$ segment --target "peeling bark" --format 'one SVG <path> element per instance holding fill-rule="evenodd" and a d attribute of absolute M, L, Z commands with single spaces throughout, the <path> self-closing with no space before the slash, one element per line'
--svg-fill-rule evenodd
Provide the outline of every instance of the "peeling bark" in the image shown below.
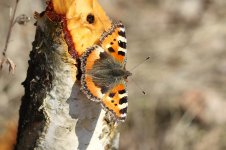
<path fill-rule="evenodd" d="M 114 122 L 110 121 L 108 112 L 105 112 L 98 103 L 88 100 L 84 94 L 80 90 L 80 82 L 75 80 L 77 71 L 76 62 L 68 53 L 68 47 L 64 39 L 63 30 L 60 24 L 51 22 L 45 15 L 37 19 L 37 27 L 35 40 L 33 43 L 33 48 L 30 54 L 29 66 L 26 79 L 23 83 L 25 90 L 25 95 L 23 96 L 19 114 L 19 123 L 17 139 L 17 143 L 15 149 L 21 150 L 34 149 L 57 149 L 61 150 L 84 149 L 99 149 L 118 149 L 119 139 L 119 134 L 117 130 L 117 127 Z"/>

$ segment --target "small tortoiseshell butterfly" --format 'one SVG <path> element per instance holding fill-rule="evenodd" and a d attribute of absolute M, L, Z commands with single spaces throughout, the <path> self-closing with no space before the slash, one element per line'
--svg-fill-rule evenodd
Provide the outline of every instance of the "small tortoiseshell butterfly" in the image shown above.
<path fill-rule="evenodd" d="M 94 101 L 101 102 L 104 108 L 112 112 L 116 119 L 122 121 L 126 120 L 127 110 L 128 105 L 127 98 L 128 94 L 126 88 L 127 77 L 131 75 L 131 73 L 125 69 L 126 61 L 126 54 L 127 50 L 126 49 L 127 41 L 125 33 L 125 26 L 121 23 L 114 23 L 111 29 L 103 34 L 100 40 L 100 45 L 95 45 L 91 47 L 86 50 L 81 57 L 81 69 L 82 73 L 81 82 L 81 89 L 89 99 Z"/>

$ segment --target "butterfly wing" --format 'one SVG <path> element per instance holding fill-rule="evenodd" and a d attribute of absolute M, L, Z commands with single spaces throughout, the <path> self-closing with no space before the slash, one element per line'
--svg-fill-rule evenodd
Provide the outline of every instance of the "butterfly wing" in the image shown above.
<path fill-rule="evenodd" d="M 104 95 L 101 90 L 101 87 L 99 87 L 94 83 L 92 75 L 88 74 L 88 72 L 93 70 L 93 66 L 94 66 L 96 60 L 100 59 L 100 54 L 104 52 L 104 49 L 97 45 L 94 46 L 88 49 L 87 50 L 82 56 L 81 59 L 81 69 L 82 73 L 81 80 L 81 85 L 82 83 L 81 89 L 87 96 L 90 100 L 97 101 L 101 101 Z"/>
<path fill-rule="evenodd" d="M 105 52 L 103 48 L 97 45 L 95 45 L 87 50 L 83 55 L 81 61 L 81 72 L 82 70 L 81 85 L 82 83 L 81 89 L 86 96 L 91 100 L 99 102 L 104 106 L 104 108 L 112 112 L 116 119 L 123 121 L 125 120 L 126 116 L 128 103 L 127 102 L 127 97 L 128 95 L 126 89 L 126 83 L 125 81 L 115 82 L 113 81 L 109 82 L 114 84 L 106 84 L 104 80 L 111 80 L 110 78 L 108 79 L 104 79 L 98 80 L 90 73 L 101 71 L 100 69 L 96 69 L 96 63 L 101 60 L 102 63 L 104 58 L 105 60 L 111 64 L 113 62 L 109 61 L 110 59 L 105 58 L 108 57 L 112 57 L 107 53 Z"/>
<path fill-rule="evenodd" d="M 126 54 L 127 50 L 126 49 L 127 45 L 127 41 L 125 32 L 125 28 L 123 24 L 120 22 L 113 24 L 111 29 L 103 34 L 100 40 L 100 43 L 103 48 L 109 53 L 118 61 L 123 64 L 125 64 L 126 58 Z"/>
<path fill-rule="evenodd" d="M 104 33 L 101 38 L 100 43 L 100 47 L 99 45 L 95 45 L 87 50 L 81 57 L 81 72 L 82 70 L 81 85 L 82 83 L 81 89 L 87 96 L 91 100 L 99 102 L 108 110 L 114 115 L 117 120 L 124 121 L 126 117 L 127 111 L 127 105 L 128 107 L 127 98 L 126 83 L 125 78 L 118 80 L 111 75 L 106 73 L 105 71 L 109 72 L 109 68 L 113 69 L 117 67 L 121 68 L 125 68 L 126 58 L 126 44 L 127 42 L 125 34 L 125 30 L 124 26 L 120 23 L 115 23 L 109 31 Z"/>
<path fill-rule="evenodd" d="M 102 104 L 106 109 L 110 111 L 114 114 L 115 118 L 121 121 L 125 121 L 127 113 L 128 102 L 127 101 L 128 94 L 126 90 L 126 84 L 123 82 L 118 84 L 104 95 L 101 102 L 102 102 Z"/>
<path fill-rule="evenodd" d="M 122 66 L 125 66 L 126 60 L 127 46 L 127 42 L 124 25 L 120 22 L 116 22 L 118 23 L 114 23 L 111 29 L 103 34 L 100 40 L 100 44 L 105 50 L 107 52 L 112 56 L 113 56 L 115 60 L 122 64 Z M 128 94 L 126 88 L 126 81 L 122 81 L 122 83 L 119 83 L 114 86 L 111 90 L 106 93 L 102 99 L 102 105 L 113 113 L 116 118 L 122 121 L 124 121 L 126 118 L 128 104 L 127 99 Z"/>

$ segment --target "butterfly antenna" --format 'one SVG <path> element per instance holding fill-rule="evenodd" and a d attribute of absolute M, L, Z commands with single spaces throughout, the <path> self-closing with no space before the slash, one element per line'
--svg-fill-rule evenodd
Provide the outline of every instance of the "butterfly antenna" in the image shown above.
<path fill-rule="evenodd" d="M 145 60 L 135 66 L 131 69 L 130 70 L 131 72 L 144 63 L 151 58 L 150 57 L 149 55 Z"/>
<path fill-rule="evenodd" d="M 141 88 L 137 82 L 135 82 L 135 80 L 131 77 L 130 76 L 131 79 L 139 90 L 145 95 L 146 95 L 146 92 Z"/>

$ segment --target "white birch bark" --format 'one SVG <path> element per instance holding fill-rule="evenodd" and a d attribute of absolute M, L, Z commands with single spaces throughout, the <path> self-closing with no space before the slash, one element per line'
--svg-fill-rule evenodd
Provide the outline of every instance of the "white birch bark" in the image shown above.
<path fill-rule="evenodd" d="M 119 141 L 119 134 L 116 127 L 113 122 L 109 121 L 108 117 L 105 112 L 98 103 L 88 100 L 84 94 L 80 90 L 80 82 L 75 80 L 77 71 L 76 62 L 68 53 L 66 44 L 63 37 L 62 31 L 59 26 L 50 21 L 45 16 L 38 19 L 37 26 L 36 36 L 30 56 L 29 66 L 26 79 L 23 84 L 25 88 L 25 94 L 22 100 L 22 104 L 20 110 L 20 116 L 16 149 L 21 150 L 31 149 L 58 150 L 76 150 L 74 149 L 86 150 L 118 149 Z"/>

